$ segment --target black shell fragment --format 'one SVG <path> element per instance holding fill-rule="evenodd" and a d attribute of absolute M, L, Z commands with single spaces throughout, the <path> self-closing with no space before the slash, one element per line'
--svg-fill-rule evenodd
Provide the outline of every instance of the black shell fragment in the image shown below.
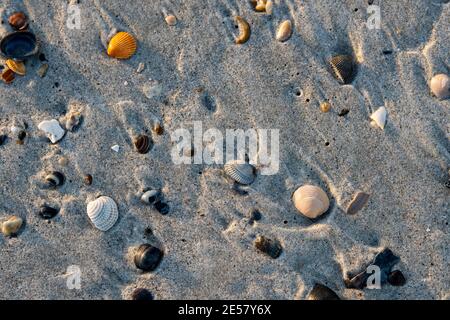
<path fill-rule="evenodd" d="M 49 220 L 53 218 L 59 213 L 59 209 L 53 208 L 46 205 L 42 205 L 39 211 L 39 213 L 40 217 L 45 220 Z"/>
<path fill-rule="evenodd" d="M 144 271 L 153 271 L 157 268 L 161 261 L 163 257 L 163 253 L 160 249 L 149 244 L 141 244 L 137 250 L 134 257 L 134 262 L 136 267 Z"/>
<path fill-rule="evenodd" d="M 316 283 L 313 288 L 309 294 L 307 298 L 307 300 L 340 300 L 339 296 L 331 289 L 324 285 L 320 284 Z"/>
<path fill-rule="evenodd" d="M 279 241 L 275 239 L 275 240 L 267 238 L 263 236 L 259 236 L 254 242 L 254 246 L 260 251 L 265 254 L 274 259 L 278 258 L 281 255 L 282 251 L 282 247 Z"/>

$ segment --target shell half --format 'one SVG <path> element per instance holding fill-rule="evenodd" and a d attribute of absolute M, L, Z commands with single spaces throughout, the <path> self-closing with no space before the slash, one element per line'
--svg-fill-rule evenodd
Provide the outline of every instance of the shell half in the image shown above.
<path fill-rule="evenodd" d="M 15 73 L 19 75 L 24 76 L 26 73 L 26 68 L 24 63 L 20 61 L 16 61 L 11 59 L 9 59 L 5 62 L 9 69 L 10 69 Z"/>
<path fill-rule="evenodd" d="M 300 213 L 307 217 L 312 219 L 316 218 L 324 213 L 328 210 L 329 206 L 329 200 L 327 194 L 319 187 L 311 185 L 304 185 L 296 190 L 293 195 L 293 201 L 295 206 Z"/>
<path fill-rule="evenodd" d="M 372 114 L 370 117 L 378 127 L 384 130 L 386 122 L 387 116 L 387 111 L 385 107 L 380 107 L 373 113 Z"/>
<path fill-rule="evenodd" d="M 224 169 L 225 173 L 235 181 L 240 184 L 245 185 L 249 185 L 254 182 L 256 176 L 255 171 L 255 167 L 248 163 L 236 160 L 235 161 L 231 161 L 225 164 Z"/>
<path fill-rule="evenodd" d="M 356 68 L 354 60 L 352 56 L 348 55 L 338 55 L 331 58 L 329 62 L 332 69 L 334 75 L 338 81 L 342 84 L 348 84 L 352 82 L 356 73 Z"/>
<path fill-rule="evenodd" d="M 114 58 L 121 59 L 129 59 L 136 52 L 137 48 L 137 42 L 135 38 L 130 34 L 126 32 L 119 32 L 112 37 L 108 45 L 107 51 L 108 55 Z"/>
<path fill-rule="evenodd" d="M 446 99 L 450 97 L 450 77 L 445 74 L 438 74 L 433 77 L 430 83 L 430 88 L 433 94 L 439 99 Z"/>
<path fill-rule="evenodd" d="M 88 203 L 87 208 L 87 213 L 89 218 L 94 226 L 98 229 L 105 232 L 112 228 L 118 219 L 118 209 L 117 205 L 113 199 L 109 197 L 105 196 L 101 196 L 95 200 Z"/>

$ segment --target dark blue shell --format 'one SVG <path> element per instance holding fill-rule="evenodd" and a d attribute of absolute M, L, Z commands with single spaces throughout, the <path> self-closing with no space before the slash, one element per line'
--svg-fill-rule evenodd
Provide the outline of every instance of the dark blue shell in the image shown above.
<path fill-rule="evenodd" d="M 24 60 L 29 57 L 36 54 L 38 51 L 38 45 L 37 40 L 34 34 L 30 32 L 26 31 L 19 31 L 10 33 L 3 38 L 0 42 L 0 52 L 5 58 L 19 60 Z"/>

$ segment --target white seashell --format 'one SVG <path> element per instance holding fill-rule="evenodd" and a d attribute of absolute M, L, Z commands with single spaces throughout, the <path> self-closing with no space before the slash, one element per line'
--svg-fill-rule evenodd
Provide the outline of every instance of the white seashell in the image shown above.
<path fill-rule="evenodd" d="M 282 22 L 279 27 L 276 34 L 276 39 L 281 42 L 287 41 L 291 36 L 292 34 L 292 24 L 290 20 L 286 20 Z"/>
<path fill-rule="evenodd" d="M 384 130 L 384 129 L 386 122 L 387 115 L 387 111 L 385 107 L 380 107 L 373 113 L 372 114 L 370 117 L 375 123 L 378 127 Z"/>
<path fill-rule="evenodd" d="M 116 152 L 119 152 L 120 148 L 120 146 L 119 145 L 115 145 L 111 147 L 112 150 Z"/>
<path fill-rule="evenodd" d="M 244 185 L 248 185 L 254 182 L 256 176 L 255 171 L 255 167 L 248 163 L 241 161 L 236 160 L 234 161 L 230 161 L 224 165 L 224 170 L 228 176 L 229 176 L 238 183 Z"/>
<path fill-rule="evenodd" d="M 324 213 L 328 210 L 329 206 L 329 200 L 327 194 L 319 187 L 311 185 L 304 185 L 296 190 L 293 195 L 293 200 L 294 204 L 297 209 L 301 213 L 305 216 L 312 219 L 316 218 Z"/>
<path fill-rule="evenodd" d="M 62 139 L 65 133 L 65 131 L 60 125 L 58 121 L 54 119 L 46 121 L 42 121 L 38 126 L 40 130 L 45 132 L 52 143 L 55 143 Z"/>
<path fill-rule="evenodd" d="M 450 77 L 445 74 L 439 74 L 434 76 L 431 80 L 430 84 L 430 88 L 433 94 L 439 99 L 446 99 L 450 97 Z"/>
<path fill-rule="evenodd" d="M 89 218 L 94 226 L 98 229 L 105 232 L 112 228 L 118 219 L 118 209 L 117 205 L 113 199 L 109 197 L 105 196 L 101 196 L 95 200 L 88 203 L 87 208 L 87 213 Z"/>

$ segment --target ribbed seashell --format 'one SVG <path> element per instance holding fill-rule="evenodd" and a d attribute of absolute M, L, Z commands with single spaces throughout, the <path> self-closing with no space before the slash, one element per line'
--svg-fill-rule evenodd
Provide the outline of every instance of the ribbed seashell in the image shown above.
<path fill-rule="evenodd" d="M 281 42 L 285 42 L 286 41 L 291 37 L 292 33 L 292 24 L 290 20 L 284 20 L 279 26 L 276 35 L 276 39 Z"/>
<path fill-rule="evenodd" d="M 295 206 L 300 213 L 307 217 L 312 219 L 316 218 L 324 213 L 328 210 L 329 206 L 329 200 L 327 194 L 319 187 L 311 185 L 304 185 L 296 190 L 293 195 L 293 201 Z"/>
<path fill-rule="evenodd" d="M 369 117 L 371 118 L 376 125 L 380 128 L 384 130 L 386 122 L 387 116 L 387 111 L 385 107 L 384 106 L 379 108 Z"/>
<path fill-rule="evenodd" d="M 437 98 L 442 99 L 446 99 L 450 97 L 450 77 L 445 74 L 439 74 L 434 76 L 431 80 L 430 84 L 430 88 L 432 92 Z"/>
<path fill-rule="evenodd" d="M 340 300 L 339 296 L 331 289 L 321 284 L 315 284 L 313 288 L 307 297 L 307 300 Z"/>
<path fill-rule="evenodd" d="M 59 209 L 55 208 L 46 205 L 42 205 L 44 206 L 41 206 L 39 212 L 39 216 L 43 219 L 48 220 L 53 218 L 59 213 Z"/>
<path fill-rule="evenodd" d="M 152 205 L 154 204 L 161 199 L 162 195 L 160 191 L 158 190 L 149 190 L 145 192 L 144 193 L 141 197 L 141 200 L 143 203 Z"/>
<path fill-rule="evenodd" d="M 9 59 L 5 62 L 9 69 L 10 69 L 15 73 L 20 75 L 23 76 L 26 74 L 26 68 L 24 63 L 20 61 L 16 61 L 11 59 Z"/>
<path fill-rule="evenodd" d="M 156 247 L 149 244 L 143 244 L 138 247 L 135 253 L 134 258 L 134 262 L 136 267 L 144 271 L 152 271 L 156 269 L 160 263 L 163 257 L 163 251 Z"/>
<path fill-rule="evenodd" d="M 140 154 L 145 154 L 149 152 L 153 145 L 153 141 L 149 136 L 145 135 L 141 135 L 136 138 L 135 143 L 134 143 L 137 150 Z"/>
<path fill-rule="evenodd" d="M 7 34 L 0 42 L 0 51 L 3 56 L 10 59 L 20 60 L 22 61 L 29 57 L 38 53 L 39 49 L 38 43 L 36 38 L 34 34 L 30 32 L 26 31 L 18 31 Z"/>
<path fill-rule="evenodd" d="M 119 32 L 113 36 L 109 42 L 107 51 L 108 55 L 114 58 L 121 59 L 127 59 L 131 57 L 136 52 L 137 48 L 137 42 L 135 38 L 130 34 L 126 32 Z"/>
<path fill-rule="evenodd" d="M 46 186 L 50 188 L 55 188 L 64 184 L 65 178 L 63 174 L 59 172 L 55 171 L 46 176 L 45 179 Z"/>
<path fill-rule="evenodd" d="M 9 24 L 15 29 L 18 30 L 25 30 L 28 26 L 28 19 L 24 13 L 22 12 L 16 12 L 12 14 L 8 19 Z"/>
<path fill-rule="evenodd" d="M 225 164 L 224 169 L 225 173 L 235 181 L 240 184 L 244 185 L 248 185 L 254 182 L 256 176 L 255 171 L 256 171 L 254 166 L 248 163 L 239 160 L 235 160 L 229 162 Z"/>
<path fill-rule="evenodd" d="M 329 62 L 331 66 L 334 75 L 338 81 L 342 84 L 348 84 L 352 82 L 354 77 L 356 73 L 356 66 L 353 57 L 349 55 L 338 55 L 331 58 Z"/>
<path fill-rule="evenodd" d="M 9 218 L 0 225 L 0 230 L 6 238 L 7 237 L 12 236 L 17 234 L 22 226 L 23 222 L 23 219 L 19 217 L 15 216 L 10 216 Z"/>
<path fill-rule="evenodd" d="M 87 213 L 89 218 L 94 226 L 98 229 L 105 232 L 112 228 L 118 219 L 118 209 L 117 205 L 113 199 L 109 197 L 105 196 L 101 196 L 95 200 L 88 203 L 87 208 Z"/>
<path fill-rule="evenodd" d="M 6 83 L 9 84 L 13 82 L 15 78 L 15 74 L 11 69 L 7 68 L 6 68 L 2 71 L 1 76 L 2 80 Z"/>

